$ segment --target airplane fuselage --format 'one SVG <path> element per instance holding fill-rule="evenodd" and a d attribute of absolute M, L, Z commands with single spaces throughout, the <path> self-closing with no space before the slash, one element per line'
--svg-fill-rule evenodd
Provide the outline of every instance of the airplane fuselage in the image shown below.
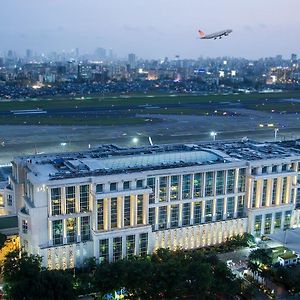
<path fill-rule="evenodd" d="M 203 32 L 199 31 L 200 35 L 200 39 L 219 39 L 217 38 L 221 39 L 224 36 L 228 36 L 232 31 L 231 29 L 228 29 L 224 30 L 217 32 L 211 34 L 205 35 Z"/>

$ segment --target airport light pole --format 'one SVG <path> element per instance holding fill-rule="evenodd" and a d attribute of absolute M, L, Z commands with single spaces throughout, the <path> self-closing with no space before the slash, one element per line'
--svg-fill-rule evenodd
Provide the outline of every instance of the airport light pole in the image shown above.
<path fill-rule="evenodd" d="M 277 139 L 277 134 L 279 130 L 280 129 L 276 128 L 274 130 L 274 140 L 276 143 Z"/>
<path fill-rule="evenodd" d="M 218 134 L 214 131 L 213 130 L 210 134 L 210 136 L 212 136 L 214 142 L 216 139 L 216 135 Z"/>

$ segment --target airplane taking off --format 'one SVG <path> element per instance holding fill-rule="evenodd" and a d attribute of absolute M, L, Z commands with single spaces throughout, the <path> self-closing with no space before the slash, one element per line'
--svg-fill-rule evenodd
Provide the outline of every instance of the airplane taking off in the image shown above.
<path fill-rule="evenodd" d="M 224 36 L 228 36 L 232 31 L 231 29 L 226 29 L 228 30 L 225 30 L 218 32 L 206 35 L 203 31 L 199 30 L 198 29 L 199 36 L 200 34 L 200 39 L 220 39 Z"/>

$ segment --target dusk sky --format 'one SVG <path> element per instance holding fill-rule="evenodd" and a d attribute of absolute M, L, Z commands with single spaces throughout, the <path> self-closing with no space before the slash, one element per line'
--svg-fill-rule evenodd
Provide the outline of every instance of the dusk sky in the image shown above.
<path fill-rule="evenodd" d="M 255 58 L 282 54 L 286 57 L 293 53 L 300 54 L 300 21 L 299 17 L 300 7 L 300 0 L 185 0 L 79 0 L 2 0 L 1 5 L 0 32 L 0 52 L 6 51 L 10 49 L 16 50 L 19 54 L 24 54 L 26 49 L 42 52 L 69 50 L 78 47 L 81 53 L 92 52 L 98 47 L 111 48 L 119 56 L 126 56 L 131 52 L 137 53 L 138 57 L 151 58 L 161 58 L 167 56 L 172 59 L 177 53 L 182 58 L 188 58 L 224 56 Z M 197 40 L 197 32 L 199 28 L 208 33 L 228 28 L 233 29 L 233 34 L 221 40 Z"/>

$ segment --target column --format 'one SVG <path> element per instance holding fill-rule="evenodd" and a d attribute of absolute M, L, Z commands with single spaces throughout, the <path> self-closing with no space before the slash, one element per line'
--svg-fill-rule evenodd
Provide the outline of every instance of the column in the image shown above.
<path fill-rule="evenodd" d="M 66 223 L 66 219 L 63 219 L 63 244 L 66 244 L 67 242 L 67 232 Z"/>
<path fill-rule="evenodd" d="M 137 224 L 137 204 L 136 197 L 138 196 L 134 195 L 131 195 L 130 198 L 130 226 L 136 226 Z"/>
<path fill-rule="evenodd" d="M 66 214 L 66 194 L 65 187 L 62 187 L 61 190 L 61 210 L 62 214 Z"/>
<path fill-rule="evenodd" d="M 118 196 L 117 199 L 117 227 L 120 228 L 124 227 L 124 222 L 123 205 L 124 207 L 123 201 L 123 197 Z"/>
<path fill-rule="evenodd" d="M 104 230 L 109 230 L 110 228 L 110 199 L 106 198 L 104 198 L 103 203 L 103 220 Z"/>
<path fill-rule="evenodd" d="M 266 198 L 266 207 L 270 207 L 271 205 L 272 188 L 272 179 L 267 179 L 267 183 Z"/>
<path fill-rule="evenodd" d="M 77 184 L 77 186 L 75 186 L 75 211 L 76 213 L 80 212 L 80 188 Z"/>
<path fill-rule="evenodd" d="M 76 221 L 77 237 L 77 242 L 80 242 L 81 240 L 81 219 L 79 216 L 77 219 L 76 217 Z"/>
<path fill-rule="evenodd" d="M 149 194 L 146 194 L 146 192 L 143 196 L 143 224 L 148 224 L 149 219 L 148 215 L 149 209 Z"/>

